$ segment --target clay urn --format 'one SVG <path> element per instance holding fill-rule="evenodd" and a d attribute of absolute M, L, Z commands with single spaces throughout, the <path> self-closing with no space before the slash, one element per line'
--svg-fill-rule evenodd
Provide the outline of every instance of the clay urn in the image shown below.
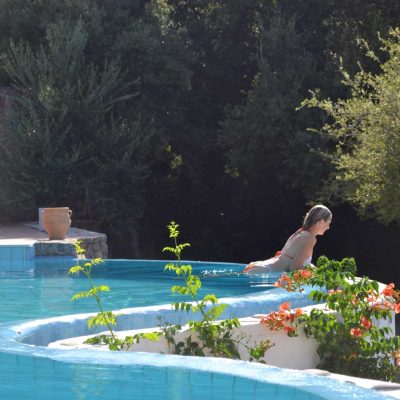
<path fill-rule="evenodd" d="M 67 232 L 71 225 L 71 219 L 72 211 L 67 207 L 56 207 L 52 208 L 43 208 L 43 224 L 44 228 L 48 234 L 49 240 L 61 240 L 65 239 Z"/>

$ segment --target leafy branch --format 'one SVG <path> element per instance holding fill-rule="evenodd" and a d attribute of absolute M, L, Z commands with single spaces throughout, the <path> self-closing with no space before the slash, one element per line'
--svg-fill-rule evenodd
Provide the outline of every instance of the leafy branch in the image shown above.
<path fill-rule="evenodd" d="M 71 302 L 79 299 L 93 297 L 97 304 L 100 311 L 98 314 L 88 320 L 88 326 L 90 330 L 93 327 L 104 326 L 108 329 L 113 340 L 117 340 L 112 327 L 116 325 L 116 316 L 110 311 L 105 311 L 102 305 L 100 294 L 101 292 L 110 291 L 110 288 L 106 285 L 95 286 L 92 277 L 92 270 L 93 266 L 101 264 L 104 261 L 100 258 L 97 258 L 90 261 L 84 262 L 81 266 L 80 261 L 80 257 L 84 254 L 84 250 L 81 246 L 81 241 L 78 241 L 73 244 L 78 258 L 78 264 L 70 268 L 68 274 L 71 275 L 78 275 L 83 272 L 89 283 L 91 289 L 77 293 L 71 298 Z"/>
<path fill-rule="evenodd" d="M 397 362 L 400 346 L 400 337 L 395 337 L 390 327 L 386 326 L 380 327 L 375 321 L 391 321 L 393 313 L 400 313 L 400 291 L 395 291 L 393 282 L 381 290 L 378 282 L 367 277 L 356 277 L 357 268 L 353 258 L 346 258 L 341 261 L 330 260 L 325 257 L 319 257 L 316 270 L 307 270 L 297 271 L 281 277 L 275 285 L 290 291 L 301 291 L 305 285 L 317 288 L 310 292 L 310 298 L 319 303 L 325 303 L 325 310 L 315 308 L 308 314 L 290 311 L 288 304 L 282 304 L 279 312 L 273 312 L 263 317 L 261 322 L 273 330 L 285 330 L 289 336 L 297 336 L 297 329 L 302 327 L 307 337 L 312 337 L 319 343 L 318 350 L 321 362 L 318 367 L 327 369 L 333 372 L 344 373 L 351 375 L 378 379 L 395 380 L 400 370 Z"/>
<path fill-rule="evenodd" d="M 227 305 L 219 303 L 218 298 L 213 294 L 207 294 L 203 298 L 199 298 L 198 293 L 202 286 L 200 278 L 193 274 L 192 266 L 182 264 L 181 254 L 184 248 L 191 246 L 189 243 L 178 243 L 179 231 L 179 225 L 172 221 L 168 226 L 169 236 L 173 241 L 174 247 L 164 247 L 163 251 L 167 251 L 173 253 L 177 259 L 177 263 L 169 263 L 165 266 L 165 270 L 174 272 L 183 279 L 184 285 L 176 285 L 171 288 L 171 292 L 191 297 L 191 302 L 182 301 L 173 303 L 173 306 L 176 311 L 180 310 L 186 312 L 199 313 L 201 317 L 199 321 L 193 320 L 188 321 L 189 330 L 193 332 L 197 336 L 199 341 L 193 340 L 192 336 L 187 337 L 184 342 L 175 343 L 174 336 L 178 330 L 178 326 L 170 325 L 162 329 L 169 345 L 175 345 L 175 354 L 205 356 L 204 350 L 208 349 L 213 354 L 218 357 L 240 358 L 238 347 L 240 344 L 247 348 L 251 356 L 251 359 L 259 360 L 271 346 L 268 340 L 258 344 L 254 348 L 250 348 L 244 340 L 245 336 L 234 336 L 234 329 L 240 328 L 240 322 L 238 318 L 226 319 L 218 322 L 217 319 L 223 312 Z"/>
<path fill-rule="evenodd" d="M 88 319 L 88 329 L 95 327 L 106 326 L 111 336 L 107 335 L 100 335 L 87 339 L 84 343 L 95 345 L 108 345 L 110 350 L 125 350 L 130 348 L 133 344 L 137 343 L 142 339 L 146 339 L 152 341 L 158 340 L 161 332 L 140 333 L 132 336 L 126 336 L 123 340 L 116 337 L 113 327 L 117 322 L 117 316 L 111 311 L 105 311 L 103 307 L 100 295 L 102 292 L 111 291 L 107 285 L 101 285 L 95 286 L 92 277 L 92 268 L 104 261 L 99 258 L 84 262 L 81 266 L 80 260 L 84 253 L 84 249 L 80 245 L 81 241 L 77 241 L 74 245 L 75 250 L 78 257 L 78 264 L 69 269 L 69 275 L 77 275 L 82 272 L 88 280 L 90 286 L 89 290 L 76 293 L 71 299 L 71 301 L 92 297 L 94 298 L 100 311 L 94 316 Z"/>

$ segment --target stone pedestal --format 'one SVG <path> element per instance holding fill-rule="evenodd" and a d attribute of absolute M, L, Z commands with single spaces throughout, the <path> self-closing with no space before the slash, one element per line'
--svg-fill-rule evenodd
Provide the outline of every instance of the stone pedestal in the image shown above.
<path fill-rule="evenodd" d="M 67 238 L 63 240 L 55 240 L 39 239 L 34 243 L 35 251 L 35 256 L 71 256 L 75 257 L 76 255 L 75 249 L 73 245 L 76 241 L 81 241 L 81 246 L 85 251 L 85 258 L 89 259 L 98 258 L 108 258 L 108 253 L 107 238 L 105 234 L 87 231 L 71 227 Z"/>

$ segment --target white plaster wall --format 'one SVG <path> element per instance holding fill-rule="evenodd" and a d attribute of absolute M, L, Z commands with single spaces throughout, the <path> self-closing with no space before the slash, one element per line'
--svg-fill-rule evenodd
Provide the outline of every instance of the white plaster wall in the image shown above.
<path fill-rule="evenodd" d="M 251 347 L 260 342 L 269 339 L 273 346 L 266 352 L 265 356 L 262 360 L 269 365 L 285 368 L 300 369 L 311 369 L 316 368 L 320 361 L 317 351 L 318 343 L 312 338 L 306 338 L 302 330 L 299 331 L 299 336 L 295 337 L 289 337 L 285 331 L 272 331 L 264 325 L 260 324 L 260 319 L 255 316 L 253 317 L 239 318 L 241 326 L 233 331 L 238 337 L 244 334 L 246 344 Z M 142 340 L 138 343 L 134 345 L 127 351 L 171 354 L 173 350 L 168 348 L 168 343 L 164 337 L 161 337 L 156 343 L 148 340 Z M 87 348 L 104 351 L 108 351 L 107 346 L 92 346 L 83 343 L 86 339 L 95 335 L 84 336 L 60 340 L 50 343 L 47 347 L 62 349 L 72 349 Z M 131 336 L 137 333 L 142 333 L 160 331 L 160 327 L 123 331 L 115 332 L 120 339 L 126 336 Z M 198 341 L 192 332 L 186 331 L 187 327 L 183 327 L 181 331 L 175 337 L 175 342 L 184 341 L 187 336 L 192 335 L 192 341 Z M 392 334 L 387 336 L 393 336 L 394 332 L 394 317 L 392 321 L 386 320 L 374 321 L 380 327 L 386 326 L 392 328 Z M 239 352 L 242 360 L 249 360 L 248 350 L 243 345 L 239 345 Z M 325 304 L 307 306 L 302 309 L 306 313 L 310 312 L 313 308 L 325 309 Z M 209 357 L 213 354 L 205 354 Z M 328 310 L 324 312 L 333 312 Z"/>
<path fill-rule="evenodd" d="M 319 362 L 319 358 L 317 354 L 317 342 L 313 339 L 307 339 L 301 331 L 298 337 L 288 337 L 286 333 L 282 331 L 272 331 L 267 327 L 260 324 L 259 318 L 249 317 L 240 319 L 241 326 L 234 331 L 237 336 L 246 335 L 245 341 L 250 347 L 261 341 L 270 340 L 273 345 L 266 353 L 263 359 L 267 364 L 284 368 L 301 369 L 315 368 Z M 145 352 L 170 354 L 172 349 L 168 349 L 168 344 L 163 336 L 156 342 L 152 342 L 148 340 L 142 340 L 138 343 L 133 345 L 128 351 L 135 352 Z M 84 336 L 80 337 L 61 340 L 48 344 L 50 348 L 66 349 L 91 348 L 104 351 L 108 350 L 106 346 L 91 346 L 83 343 L 89 336 Z M 142 332 L 148 332 L 159 331 L 158 327 L 140 330 L 124 331 L 117 332 L 118 337 L 122 338 L 131 335 Z M 184 341 L 188 335 L 192 335 L 193 340 L 196 340 L 192 333 L 184 330 L 175 336 L 175 342 Z M 242 344 L 238 349 L 242 360 L 249 360 L 248 350 Z"/>

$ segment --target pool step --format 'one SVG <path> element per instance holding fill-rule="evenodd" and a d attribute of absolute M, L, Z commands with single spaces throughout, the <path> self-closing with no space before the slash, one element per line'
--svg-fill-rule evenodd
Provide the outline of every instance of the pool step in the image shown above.
<path fill-rule="evenodd" d="M 18 271 L 27 269 L 30 265 L 32 260 L 35 256 L 35 249 L 33 244 L 4 244 L 0 246 L 0 270 L 4 271 Z"/>

